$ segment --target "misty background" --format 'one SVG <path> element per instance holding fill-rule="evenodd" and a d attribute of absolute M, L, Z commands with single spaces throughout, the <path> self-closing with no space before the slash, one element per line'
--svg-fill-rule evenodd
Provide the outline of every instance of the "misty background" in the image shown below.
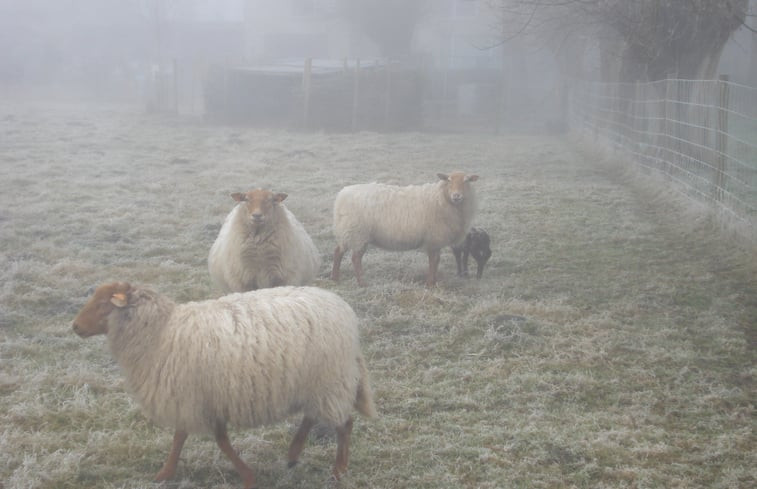
<path fill-rule="evenodd" d="M 302 125 L 304 116 L 312 128 L 401 130 L 406 129 L 471 129 L 475 130 L 561 128 L 565 80 L 630 81 L 667 78 L 710 79 L 727 73 L 734 82 L 757 87 L 757 36 L 748 28 L 756 2 L 687 0 L 646 1 L 400 0 L 1 0 L 0 9 L 0 86 L 5 96 L 88 98 L 101 101 L 141 104 L 149 110 L 181 113 L 234 121 Z"/>
<path fill-rule="evenodd" d="M 335 291 L 355 308 L 381 415 L 374 421 L 357 418 L 348 474 L 339 489 L 485 489 L 574 487 L 757 488 L 757 453 L 754 449 L 755 350 L 757 326 L 757 80 L 755 0 L 0 0 L 0 489 L 166 487 L 149 482 L 171 443 L 171 433 L 145 421 L 124 389 L 123 378 L 101 340 L 82 341 L 71 331 L 71 321 L 97 285 L 115 280 L 148 285 L 181 303 L 217 296 L 208 276 L 207 255 L 234 203 L 228 194 L 259 186 L 288 194 L 286 205 L 307 230 L 322 256 L 323 269 L 313 285 Z M 333 253 L 333 197 L 346 185 L 373 181 L 401 185 L 436 181 L 437 173 L 459 169 L 481 176 L 474 184 L 481 202 L 474 225 L 488 231 L 493 253 L 480 280 L 456 276 L 453 253 L 442 252 L 439 287 L 423 288 L 428 261 L 424 253 L 367 252 L 367 287 L 357 287 L 349 264 L 340 283 L 328 279 Z M 329 474 L 335 445 L 327 439 L 310 442 L 303 462 L 287 470 L 284 454 L 295 425 L 289 422 L 234 435 L 234 449 L 259 472 L 261 488 L 334 487 Z M 196 437 L 184 451 L 174 487 L 218 489 L 241 486 L 237 475 L 209 437 Z"/>

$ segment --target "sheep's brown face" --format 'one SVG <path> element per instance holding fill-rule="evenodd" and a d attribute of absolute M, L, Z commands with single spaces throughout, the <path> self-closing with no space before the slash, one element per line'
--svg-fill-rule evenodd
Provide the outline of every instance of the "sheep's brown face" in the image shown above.
<path fill-rule="evenodd" d="M 255 189 L 244 193 L 235 193 L 231 195 L 234 200 L 244 204 L 246 210 L 249 223 L 254 227 L 263 225 L 270 217 L 275 206 L 279 204 L 286 199 L 287 194 L 281 193 L 275 194 L 269 190 Z"/>
<path fill-rule="evenodd" d="M 104 284 L 97 288 L 92 296 L 79 312 L 73 322 L 73 329 L 75 333 L 84 338 L 95 335 L 102 334 L 107 334 L 107 319 L 110 313 L 119 308 L 128 306 L 129 295 L 132 288 L 128 283 L 118 283 Z"/>
<path fill-rule="evenodd" d="M 458 205 L 462 203 L 465 198 L 467 190 L 467 183 L 478 180 L 478 175 L 466 175 L 461 172 L 453 172 L 448 175 L 440 173 L 438 175 L 439 178 L 447 183 L 447 196 L 451 203 Z"/>

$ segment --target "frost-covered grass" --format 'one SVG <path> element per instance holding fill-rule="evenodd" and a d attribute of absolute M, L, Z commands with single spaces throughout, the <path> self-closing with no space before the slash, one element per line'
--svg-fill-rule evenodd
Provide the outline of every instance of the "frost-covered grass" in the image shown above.
<path fill-rule="evenodd" d="M 70 330 L 71 319 L 97 284 L 114 279 L 148 284 L 180 301 L 213 297 L 206 266 L 207 252 L 233 202 L 228 193 L 260 186 L 290 194 L 286 203 L 310 232 L 325 261 L 317 285 L 340 293 L 357 311 L 381 417 L 356 420 L 349 473 L 340 488 L 456 488 L 660 487 L 744 488 L 757 486 L 755 439 L 755 325 L 757 321 L 756 253 L 719 234 L 715 226 L 598 157 L 580 151 L 567 140 L 542 136 L 394 134 L 307 134 L 204 125 L 193 121 L 158 118 L 119 108 L 11 103 L 0 104 L 0 488 L 149 488 L 170 446 L 171 431 L 147 423 L 127 393 L 102 337 L 81 340 Z M 333 197 L 342 186 L 358 182 L 423 183 L 456 168 L 480 174 L 478 224 L 490 231 L 494 253 L 481 281 L 456 278 L 451 252 L 444 252 L 438 288 L 424 289 L 425 254 L 369 251 L 364 258 L 367 288 L 356 288 L 349 259 L 344 259 L 342 283 L 327 280 L 334 245 L 330 226 Z M 336 444 L 328 436 L 310 441 L 297 468 L 286 469 L 285 456 L 296 418 L 284 424 L 253 430 L 231 430 L 232 442 L 257 472 L 260 488 L 327 487 Z M 239 488 L 239 478 L 210 438 L 190 437 L 175 480 L 159 487 L 194 488 Z"/>

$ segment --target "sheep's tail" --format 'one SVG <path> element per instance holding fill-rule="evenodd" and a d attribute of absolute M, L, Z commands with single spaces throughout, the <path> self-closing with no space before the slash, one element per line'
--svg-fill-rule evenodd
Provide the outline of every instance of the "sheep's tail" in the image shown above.
<path fill-rule="evenodd" d="M 373 400 L 373 392 L 369 380 L 369 376 L 363 356 L 360 354 L 357 359 L 359 368 L 360 376 L 355 403 L 355 407 L 358 412 L 367 417 L 371 418 L 376 416 L 376 409 Z"/>

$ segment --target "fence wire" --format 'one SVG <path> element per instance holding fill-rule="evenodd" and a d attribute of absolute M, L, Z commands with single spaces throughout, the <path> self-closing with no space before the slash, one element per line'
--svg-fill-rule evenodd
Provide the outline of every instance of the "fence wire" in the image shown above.
<path fill-rule="evenodd" d="M 671 187 L 691 198 L 704 202 L 746 226 L 752 236 L 757 236 L 757 88 L 735 84 L 722 77 L 718 80 L 693 80 L 671 79 L 645 83 L 574 83 L 570 91 L 570 124 L 572 129 L 593 137 L 595 142 L 629 154 L 633 161 L 652 172 L 662 175 L 671 182 Z"/>

